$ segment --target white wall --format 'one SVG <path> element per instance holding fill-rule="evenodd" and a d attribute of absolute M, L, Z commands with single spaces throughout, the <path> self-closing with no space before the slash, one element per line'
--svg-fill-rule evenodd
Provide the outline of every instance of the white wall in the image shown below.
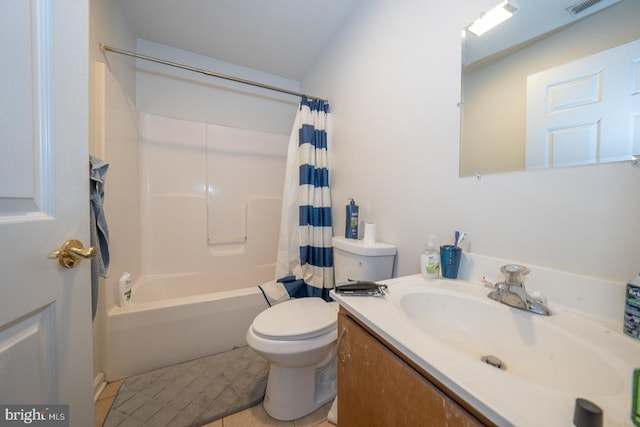
<path fill-rule="evenodd" d="M 334 233 L 343 233 L 347 197 L 354 197 L 361 207 L 361 220 L 377 223 L 377 239 L 398 245 L 398 276 L 418 272 L 419 256 L 429 234 L 437 234 L 439 243 L 449 243 L 456 228 L 470 233 L 467 251 L 622 282 L 640 271 L 640 200 L 637 196 L 640 185 L 640 169 L 625 163 L 484 176 L 481 180 L 458 177 L 460 70 L 460 29 L 494 2 L 465 0 L 438 3 L 419 0 L 384 1 L 376 0 L 354 18 L 349 27 L 335 38 L 313 72 L 302 81 L 302 90 L 329 97 L 335 120 L 332 147 L 332 194 L 334 205 Z"/>
<path fill-rule="evenodd" d="M 136 104 L 141 111 L 148 113 L 176 118 L 232 127 L 286 135 L 290 134 L 299 101 L 297 97 L 200 74 L 143 60 L 137 60 L 136 92 Z M 176 62 L 194 67 L 279 87 L 294 91 L 299 91 L 299 82 L 233 64 L 140 39 L 138 39 L 136 51 L 139 53 Z"/>
<path fill-rule="evenodd" d="M 113 304 L 112 290 L 117 286 L 118 274 L 131 265 L 137 265 L 139 257 L 138 231 L 139 217 L 137 205 L 137 166 L 138 161 L 136 111 L 132 101 L 135 97 L 135 70 L 132 66 L 133 61 L 100 52 L 98 43 L 102 42 L 126 49 L 134 49 L 135 42 L 116 3 L 110 0 L 90 0 L 90 94 L 91 98 L 90 131 L 90 153 L 110 163 L 105 185 L 105 212 L 110 228 L 110 278 L 100 280 L 100 295 L 97 314 L 93 324 L 94 378 L 102 371 L 106 308 Z M 126 211 L 126 215 L 119 214 Z"/>
<path fill-rule="evenodd" d="M 108 63 L 111 72 L 117 76 L 124 91 L 131 99 L 135 99 L 135 70 L 132 66 L 133 61 L 129 58 L 108 53 L 104 55 L 99 48 L 99 42 L 116 47 L 129 50 L 135 50 L 135 38 L 128 27 L 125 16 L 120 11 L 119 2 L 111 0 L 90 0 L 90 54 L 91 68 L 97 62 Z"/>
<path fill-rule="evenodd" d="M 118 302 L 117 294 L 119 278 L 125 272 L 131 273 L 135 278 L 140 272 L 141 247 L 140 240 L 139 171 L 138 112 L 132 99 L 128 97 L 119 79 L 106 69 L 105 74 L 105 125 L 103 157 L 109 164 L 105 186 L 105 213 L 109 229 L 109 250 L 110 254 L 109 277 L 105 279 L 102 288 L 101 305 L 105 312 Z"/>

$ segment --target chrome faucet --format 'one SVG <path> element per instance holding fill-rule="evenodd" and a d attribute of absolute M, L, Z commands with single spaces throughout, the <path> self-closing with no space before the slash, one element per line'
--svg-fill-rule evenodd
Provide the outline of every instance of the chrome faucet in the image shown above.
<path fill-rule="evenodd" d="M 492 299 L 510 306 L 516 308 L 528 311 L 541 315 L 551 315 L 550 309 L 539 299 L 533 297 L 527 293 L 524 284 L 524 276 L 530 272 L 529 268 L 516 264 L 509 264 L 501 267 L 501 271 L 505 277 L 504 282 L 500 282 L 495 285 L 496 290 L 489 293 L 487 296 Z"/>

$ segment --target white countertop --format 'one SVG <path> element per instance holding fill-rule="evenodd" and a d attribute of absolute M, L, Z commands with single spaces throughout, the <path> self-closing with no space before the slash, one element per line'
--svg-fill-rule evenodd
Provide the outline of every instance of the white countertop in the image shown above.
<path fill-rule="evenodd" d="M 550 302 L 549 306 L 553 312 L 552 316 L 542 316 L 509 307 L 485 297 L 491 290 L 476 281 L 452 280 L 445 279 L 425 280 L 419 274 L 383 281 L 388 287 L 388 295 L 381 297 L 364 297 L 342 296 L 332 291 L 331 295 L 337 302 L 419 366 L 495 423 L 502 426 L 573 426 L 574 400 L 579 397 L 587 399 L 604 409 L 604 426 L 633 426 L 630 419 L 631 401 L 631 383 L 633 368 L 640 368 L 640 342 L 611 328 L 612 324 L 605 319 L 591 318 L 582 313 Z M 530 323 L 543 322 L 545 326 L 569 331 L 595 355 L 595 360 L 604 360 L 620 379 L 600 394 L 596 383 L 585 392 L 572 390 L 572 385 L 550 387 L 532 377 L 528 379 L 523 376 L 500 370 L 480 362 L 478 358 L 447 345 L 446 341 L 428 333 L 416 326 L 401 310 L 399 301 L 403 295 L 431 290 L 441 292 L 456 292 L 475 298 L 482 304 L 495 304 L 495 310 L 507 310 L 511 316 L 536 316 Z M 568 355 L 562 345 L 555 345 L 553 351 L 560 357 L 574 357 L 577 363 L 582 359 L 580 354 Z M 486 328 L 492 328 L 499 336 L 501 325 L 486 324 Z M 518 360 L 517 363 L 534 363 L 535 361 Z M 554 372 L 544 372 L 540 375 L 550 375 L 553 379 Z M 593 373 L 597 375 L 599 366 L 593 366 Z M 533 341 L 530 345 L 545 345 Z"/>

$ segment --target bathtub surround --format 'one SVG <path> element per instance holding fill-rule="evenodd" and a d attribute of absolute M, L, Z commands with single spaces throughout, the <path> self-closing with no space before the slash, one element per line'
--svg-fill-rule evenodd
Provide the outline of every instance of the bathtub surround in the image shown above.
<path fill-rule="evenodd" d="M 255 405 L 263 399 L 269 369 L 266 362 L 249 347 L 242 347 L 230 351 L 163 368 L 129 378 L 121 386 L 105 422 L 105 427 L 109 427 L 122 424 L 154 427 L 161 425 L 169 425 L 173 427 L 182 427 L 205 424 Z"/>
<path fill-rule="evenodd" d="M 252 286 L 275 277 L 274 273 L 287 141 L 286 136 L 143 113 L 139 113 L 141 163 L 140 211 L 142 216 L 141 239 L 143 246 L 141 258 L 141 275 L 198 273 L 203 275 L 218 291 Z"/>

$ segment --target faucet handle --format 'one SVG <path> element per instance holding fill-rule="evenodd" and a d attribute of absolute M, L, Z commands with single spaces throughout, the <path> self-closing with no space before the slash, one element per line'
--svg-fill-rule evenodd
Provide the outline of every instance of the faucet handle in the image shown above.
<path fill-rule="evenodd" d="M 532 300 L 533 300 L 541 304 L 545 304 L 545 306 L 548 302 L 547 298 L 540 292 L 538 291 L 530 291 L 528 293 Z"/>
<path fill-rule="evenodd" d="M 530 269 L 524 266 L 517 264 L 508 264 L 501 267 L 500 271 L 504 274 L 505 278 L 505 282 L 509 285 L 524 286 L 524 276 L 530 272 Z"/>

